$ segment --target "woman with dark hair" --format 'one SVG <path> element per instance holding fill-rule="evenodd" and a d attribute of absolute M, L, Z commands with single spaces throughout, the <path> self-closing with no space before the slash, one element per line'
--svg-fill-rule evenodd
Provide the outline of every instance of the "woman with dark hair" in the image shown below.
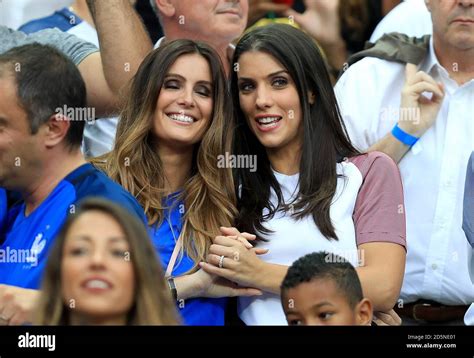
<path fill-rule="evenodd" d="M 221 230 L 223 235 L 215 238 L 206 263 L 200 263 L 205 270 L 245 286 L 253 287 L 266 291 L 261 298 L 239 298 L 240 317 L 248 324 L 285 324 L 285 318 L 280 306 L 279 289 L 289 265 L 298 258 L 312 251 L 324 251 L 345 257 L 356 267 L 366 296 L 374 303 L 375 311 L 389 311 L 397 300 L 403 277 L 405 258 L 405 221 L 401 180 L 396 164 L 386 155 L 377 152 L 359 154 L 351 144 L 345 130 L 322 56 L 311 37 L 288 25 L 271 25 L 253 31 L 243 36 L 236 47 L 231 87 L 236 109 L 237 126 L 235 142 L 235 155 L 257 156 L 257 171 L 241 168 L 236 171 L 236 184 L 239 213 L 235 227 Z M 237 230 L 257 233 L 259 248 L 269 250 L 264 256 L 256 256 L 255 249 L 249 250 L 231 236 L 240 236 Z"/>
<path fill-rule="evenodd" d="M 223 68 L 218 55 L 209 45 L 189 40 L 176 40 L 159 47 L 145 58 L 133 80 L 124 109 L 121 114 L 113 150 L 102 157 L 94 160 L 111 178 L 135 196 L 144 209 L 150 224 L 150 231 L 155 246 L 165 267 L 171 290 L 178 302 L 179 311 L 185 323 L 192 325 L 223 325 L 226 296 L 260 294 L 258 290 L 237 287 L 230 282 L 210 275 L 198 267 L 198 263 L 206 258 L 213 238 L 218 235 L 220 225 L 233 225 L 236 214 L 236 203 L 231 168 L 218 168 L 219 156 L 231 151 L 232 110 Z"/>
<path fill-rule="evenodd" d="M 56 240 L 47 262 L 35 323 L 42 325 L 174 325 L 180 322 L 161 268 L 143 223 L 112 202 L 100 199 L 86 199 L 79 206 L 75 213 L 69 216 Z"/>

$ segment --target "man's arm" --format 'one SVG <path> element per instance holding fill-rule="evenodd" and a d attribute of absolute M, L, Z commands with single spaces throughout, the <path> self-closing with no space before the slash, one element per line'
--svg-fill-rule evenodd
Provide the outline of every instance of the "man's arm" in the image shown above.
<path fill-rule="evenodd" d="M 367 150 L 368 152 L 377 151 L 383 152 L 389 156 L 398 164 L 404 156 L 410 149 L 410 146 L 404 144 L 393 136 L 392 133 L 389 133 L 378 142 L 373 145 Z"/>
<path fill-rule="evenodd" d="M 401 96 L 401 101 L 398 126 L 402 131 L 414 137 L 420 138 L 432 125 L 435 121 L 441 106 L 444 96 L 444 87 L 427 74 L 421 71 L 418 72 L 416 65 L 410 64 L 406 64 L 406 81 Z M 367 151 L 381 151 L 388 155 L 398 164 L 405 154 L 410 150 L 410 146 L 403 143 L 395 137 L 392 133 L 389 133 L 379 141 L 371 146 Z M 432 92 L 432 97 L 430 100 L 421 94 L 425 92 Z"/>
<path fill-rule="evenodd" d="M 81 65 L 84 78 L 92 78 L 97 74 L 92 72 L 89 66 L 94 67 L 100 64 L 103 65 L 103 74 L 106 81 L 107 85 L 115 96 L 120 95 L 120 92 L 136 72 L 139 66 L 145 57 L 153 48 L 151 41 L 139 17 L 128 0 L 109 0 L 105 1 L 87 0 L 88 5 L 94 20 L 98 34 L 101 53 L 101 59 L 96 57 L 90 59 L 85 63 Z M 104 85 L 99 84 L 91 90 L 92 94 L 96 91 L 101 91 L 105 86 L 101 78 L 95 79 Z"/>
<path fill-rule="evenodd" d="M 78 66 L 77 66 L 83 78 L 86 85 L 87 97 L 87 105 L 95 109 L 96 117 L 108 117 L 117 113 L 118 113 L 119 103 L 119 98 L 118 93 L 114 93 L 105 77 L 102 67 L 102 61 L 100 52 L 95 52 L 84 58 Z"/>
<path fill-rule="evenodd" d="M 73 35 L 56 29 L 46 29 L 28 35 L 21 32 L 10 29 L 0 26 L 0 54 L 12 48 L 36 42 L 54 47 L 66 55 L 78 68 L 85 81 L 87 90 L 87 100 L 88 106 L 95 108 L 97 117 L 106 117 L 108 114 L 117 112 L 118 102 L 117 97 L 117 93 L 114 93 L 105 78 L 100 54 L 96 46 Z"/>

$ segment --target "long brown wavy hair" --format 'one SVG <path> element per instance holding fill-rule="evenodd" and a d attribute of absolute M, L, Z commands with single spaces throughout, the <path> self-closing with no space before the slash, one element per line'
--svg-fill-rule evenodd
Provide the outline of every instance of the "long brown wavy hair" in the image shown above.
<path fill-rule="evenodd" d="M 62 282 L 61 271 L 64 247 L 69 230 L 82 214 L 92 211 L 100 211 L 110 216 L 121 226 L 129 245 L 130 255 L 129 259 L 133 266 L 135 281 L 135 290 L 133 304 L 127 315 L 127 325 L 175 325 L 179 323 L 178 315 L 169 290 L 164 278 L 164 274 L 144 224 L 120 207 L 113 203 L 103 199 L 92 198 L 83 200 L 74 214 L 69 216 L 60 232 L 50 253 L 47 262 L 34 323 L 41 325 L 70 325 L 69 309 L 62 294 Z"/>
<path fill-rule="evenodd" d="M 163 221 L 164 201 L 166 194 L 163 164 L 156 150 L 157 139 L 153 132 L 153 119 L 158 97 L 169 69 L 180 56 L 190 54 L 200 54 L 208 63 L 211 71 L 213 108 L 210 124 L 201 141 L 195 145 L 191 173 L 180 195 L 186 208 L 183 220 L 183 249 L 194 262 L 196 267 L 199 261 L 206 259 L 208 249 L 214 237 L 219 234 L 219 226 L 231 226 L 236 215 L 236 202 L 231 168 L 218 168 L 217 164 L 220 155 L 231 152 L 233 122 L 231 102 L 223 66 L 217 53 L 208 44 L 182 39 L 167 43 L 150 53 L 144 60 L 132 81 L 130 91 L 120 118 L 113 150 L 104 156 L 92 160 L 93 164 L 105 171 L 109 177 L 121 185 L 136 197 L 145 210 L 150 225 L 160 225 Z"/>

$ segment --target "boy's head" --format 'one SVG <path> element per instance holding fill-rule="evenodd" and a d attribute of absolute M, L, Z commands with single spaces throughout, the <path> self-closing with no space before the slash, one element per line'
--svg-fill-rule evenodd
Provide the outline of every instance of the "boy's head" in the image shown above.
<path fill-rule="evenodd" d="M 363 297 L 361 285 L 357 273 L 352 265 L 343 258 L 333 254 L 320 252 L 309 254 L 295 261 L 289 269 L 281 285 L 281 299 L 286 318 L 289 325 L 370 325 L 372 318 L 372 306 L 369 300 Z"/>

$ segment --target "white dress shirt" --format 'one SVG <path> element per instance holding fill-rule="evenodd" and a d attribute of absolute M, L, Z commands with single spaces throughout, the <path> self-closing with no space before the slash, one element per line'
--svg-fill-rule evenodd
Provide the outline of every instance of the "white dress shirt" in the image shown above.
<path fill-rule="evenodd" d="M 432 33 L 432 26 L 431 15 L 426 6 L 424 0 L 405 0 L 389 12 L 380 22 L 375 29 L 370 39 L 372 43 L 379 39 L 383 34 L 393 32 L 399 32 L 407 35 L 411 37 L 421 37 L 424 35 Z"/>
<path fill-rule="evenodd" d="M 402 302 L 409 303 L 421 299 L 429 299 L 448 305 L 471 304 L 474 300 L 474 286 L 469 277 L 467 261 L 466 238 L 462 228 L 462 209 L 466 164 L 474 147 L 474 79 L 459 87 L 437 60 L 431 40 L 429 53 L 419 68 L 444 84 L 446 95 L 435 123 L 420 139 L 399 163 L 404 189 L 407 225 L 407 258 L 405 274 L 401 295 Z M 404 65 L 375 58 L 365 58 L 350 67 L 339 80 L 335 88 L 342 114 L 351 139 L 357 148 L 365 150 L 388 134 L 398 120 L 397 110 L 400 105 L 401 90 L 404 83 Z"/>

